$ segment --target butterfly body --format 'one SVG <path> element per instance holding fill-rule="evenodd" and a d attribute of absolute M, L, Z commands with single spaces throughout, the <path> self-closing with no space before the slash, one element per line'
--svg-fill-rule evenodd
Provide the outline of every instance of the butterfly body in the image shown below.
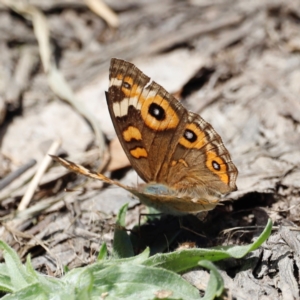
<path fill-rule="evenodd" d="M 109 77 L 110 82 L 109 89 L 106 93 L 107 103 L 116 132 L 121 144 L 133 167 L 146 184 L 136 188 L 127 187 L 116 183 L 139 198 L 141 202 L 168 214 L 179 215 L 204 211 L 213 209 L 219 202 L 221 196 L 236 189 L 235 183 L 238 172 L 231 158 L 220 137 L 209 123 L 204 120 L 197 114 L 190 112 L 182 106 L 182 104 L 162 87 L 153 81 L 132 64 L 123 60 L 112 58 L 111 63 Z M 70 169 L 71 164 L 81 174 L 115 184 L 117 184 L 101 174 L 94 173 L 86 169 L 80 172 L 80 166 L 67 161 L 63 163 L 61 159 L 59 161 Z"/>
<path fill-rule="evenodd" d="M 152 183 L 143 185 L 137 190 L 128 190 L 133 194 L 138 197 L 141 202 L 146 205 L 154 208 L 164 213 L 174 215 L 196 214 L 200 211 L 205 211 L 213 209 L 217 205 L 219 201 L 219 197 L 211 197 L 206 194 L 205 196 L 200 192 L 199 194 L 195 193 L 196 189 L 190 190 L 180 191 L 169 187 L 169 186 L 158 183 Z"/>

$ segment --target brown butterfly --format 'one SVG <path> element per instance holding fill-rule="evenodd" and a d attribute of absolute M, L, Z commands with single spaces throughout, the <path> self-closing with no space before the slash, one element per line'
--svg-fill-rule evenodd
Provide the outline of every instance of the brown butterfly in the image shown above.
<path fill-rule="evenodd" d="M 134 65 L 123 60 L 112 58 L 109 73 L 109 89 L 106 95 L 110 115 L 120 142 L 132 165 L 138 174 L 146 183 L 137 188 L 125 186 L 118 182 L 110 179 L 99 173 L 94 172 L 67 160 L 54 156 L 53 158 L 71 171 L 116 185 L 130 192 L 139 198 L 141 202 L 167 214 L 180 215 L 210 210 L 218 204 L 222 195 L 236 190 L 236 180 L 238 172 L 231 158 L 220 137 L 209 123 L 204 120 L 197 114 L 190 112 L 182 106 L 182 104 L 162 87 L 150 79 Z"/>

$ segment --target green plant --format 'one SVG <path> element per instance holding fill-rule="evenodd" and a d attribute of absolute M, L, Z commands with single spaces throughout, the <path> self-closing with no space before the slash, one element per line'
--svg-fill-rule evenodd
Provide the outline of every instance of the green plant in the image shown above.
<path fill-rule="evenodd" d="M 16 252 L 5 243 L 0 240 L 0 248 L 3 252 L 5 263 L 0 264 L 0 290 L 8 294 L 2 298 L 6 300 L 11 299 L 102 299 L 137 299 L 141 300 L 156 299 L 213 299 L 222 294 L 224 287 L 222 277 L 212 262 L 228 258 L 240 258 L 259 247 L 269 236 L 273 225 L 270 220 L 262 233 L 254 243 L 244 246 L 237 246 L 217 247 L 209 249 L 187 249 L 164 254 L 157 254 L 150 257 L 150 252 L 148 248 L 138 255 L 134 257 L 129 235 L 122 229 L 125 225 L 125 217 L 127 210 L 127 204 L 121 208 L 118 215 L 113 247 L 113 254 L 109 258 L 105 243 L 100 249 L 97 262 L 88 266 L 71 270 L 61 278 L 50 277 L 37 272 L 32 267 L 29 255 L 25 265 L 22 264 Z M 179 275 L 177 275 L 196 267 L 202 267 L 210 270 L 210 279 L 204 297 L 200 298 L 198 290 Z"/>

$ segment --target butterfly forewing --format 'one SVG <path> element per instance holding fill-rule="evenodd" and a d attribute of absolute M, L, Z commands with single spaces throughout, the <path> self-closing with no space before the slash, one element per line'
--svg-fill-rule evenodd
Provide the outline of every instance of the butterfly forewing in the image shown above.
<path fill-rule="evenodd" d="M 135 168 L 140 177 L 146 181 L 149 181 L 150 167 L 147 159 L 146 154 L 144 142 L 142 139 L 141 130 L 143 127 L 143 122 L 139 113 L 140 105 L 138 100 L 144 87 L 146 86 L 150 79 L 136 68 L 135 66 L 122 60 L 112 59 L 109 74 L 110 86 L 106 96 L 109 110 L 115 129 L 123 148 L 131 163 Z M 137 83 L 133 81 L 137 79 Z"/>
<path fill-rule="evenodd" d="M 145 75 L 132 64 L 121 60 L 112 59 L 110 71 L 110 86 L 107 95 L 107 101 L 110 113 L 119 139 L 128 157 L 137 173 L 147 182 L 166 182 L 167 178 L 159 177 L 160 174 L 165 174 L 161 170 L 168 164 L 173 152 L 175 151 L 177 135 L 183 130 L 185 121 L 187 117 L 187 112 L 179 102 L 163 88 L 153 81 L 148 86 L 149 78 Z"/>

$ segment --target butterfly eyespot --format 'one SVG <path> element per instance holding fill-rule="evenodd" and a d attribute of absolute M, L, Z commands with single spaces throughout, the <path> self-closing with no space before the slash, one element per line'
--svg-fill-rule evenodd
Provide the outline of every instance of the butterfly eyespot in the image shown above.
<path fill-rule="evenodd" d="M 220 164 L 215 161 L 212 161 L 212 166 L 216 171 L 220 171 L 221 169 L 221 168 Z"/>
<path fill-rule="evenodd" d="M 184 138 L 190 142 L 191 143 L 195 142 L 197 140 L 197 136 L 192 130 L 186 129 L 184 133 Z"/>
<path fill-rule="evenodd" d="M 151 116 L 153 116 L 156 120 L 161 121 L 165 119 L 166 117 L 165 111 L 162 107 L 155 103 L 151 103 L 153 104 L 150 104 L 148 111 Z"/>
<path fill-rule="evenodd" d="M 129 89 L 131 89 L 131 85 L 127 82 L 123 82 L 123 84 L 122 84 L 124 88 Z"/>

